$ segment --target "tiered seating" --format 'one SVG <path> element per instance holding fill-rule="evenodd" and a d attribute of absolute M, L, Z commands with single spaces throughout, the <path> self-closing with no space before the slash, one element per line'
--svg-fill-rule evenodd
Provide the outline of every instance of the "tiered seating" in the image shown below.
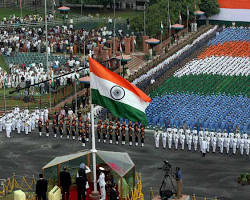
<path fill-rule="evenodd" d="M 236 75 L 237 76 L 241 75 L 244 76 L 248 76 L 250 73 L 250 57 L 243 57 L 245 58 L 237 57 L 223 57 L 225 56 L 220 57 L 210 56 L 212 57 L 207 57 L 204 59 L 198 59 L 191 61 L 193 62 L 188 63 L 181 69 L 177 71 L 174 75 L 174 76 L 179 77 L 186 75 L 192 74 L 196 75 L 201 74 L 215 74 L 219 75 L 232 76 Z"/>
<path fill-rule="evenodd" d="M 241 131 L 245 131 L 249 132 L 250 128 L 250 120 L 249 116 L 250 104 L 250 91 L 249 87 L 250 79 L 250 29 L 246 28 L 227 28 L 219 34 L 209 43 L 209 47 L 195 59 L 188 63 L 171 77 L 165 81 L 166 82 L 150 94 L 154 97 L 152 102 L 147 109 L 147 115 L 151 126 L 165 126 L 165 120 L 167 116 L 170 120 L 172 125 L 181 126 L 184 121 L 192 128 L 199 120 L 203 128 L 215 129 L 227 129 L 234 130 L 237 125 L 240 127 Z"/>
<path fill-rule="evenodd" d="M 224 30 L 218 35 L 210 42 L 209 41 L 209 45 L 213 45 L 222 44 L 229 41 L 246 41 L 250 42 L 250 29 L 248 28 L 227 28 Z"/>
<path fill-rule="evenodd" d="M 42 63 L 44 67 L 46 64 L 46 54 L 38 53 L 15 53 L 14 56 L 9 56 L 11 57 L 5 56 L 4 57 L 4 58 L 7 64 L 24 64 L 28 66 L 29 65 L 32 63 L 37 63 L 35 64 Z M 68 58 L 66 58 L 63 56 L 57 56 L 49 55 L 49 62 L 59 61 L 60 64 L 65 64 L 68 60 Z"/>
<path fill-rule="evenodd" d="M 158 95 L 162 96 L 166 93 L 175 94 L 179 92 L 192 93 L 203 95 L 223 94 L 228 95 L 242 95 L 250 98 L 250 89 L 248 83 L 250 83 L 250 76 L 230 76 L 210 75 L 206 75 L 185 75 L 177 78 L 175 77 L 171 77 L 165 81 L 165 83 L 151 93 L 151 98 Z"/>
<path fill-rule="evenodd" d="M 242 96 L 237 97 L 237 96 L 232 97 L 221 95 L 202 96 L 193 94 L 180 93 L 175 95 L 166 95 L 162 97 L 156 96 L 152 101 L 150 105 L 146 111 L 149 121 L 149 125 L 153 126 L 157 126 L 164 127 L 164 123 L 167 116 L 172 126 L 175 125 L 179 127 L 183 124 L 184 120 L 192 129 L 199 120 L 203 128 L 207 128 L 216 130 L 221 129 L 234 129 L 238 124 L 242 132 L 248 130 L 250 125 L 249 113 L 246 111 L 250 110 L 250 99 Z"/>

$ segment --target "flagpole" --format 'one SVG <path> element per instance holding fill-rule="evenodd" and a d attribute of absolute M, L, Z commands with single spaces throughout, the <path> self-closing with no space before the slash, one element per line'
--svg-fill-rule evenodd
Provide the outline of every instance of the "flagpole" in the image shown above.
<path fill-rule="evenodd" d="M 75 71 L 75 98 L 76 102 L 75 107 L 75 114 L 77 114 L 77 85 L 76 87 L 77 83 L 77 79 L 76 68 Z"/>
<path fill-rule="evenodd" d="M 161 46 L 160 53 L 161 55 L 162 52 L 162 42 L 163 28 L 163 24 L 161 20 L 161 43 L 160 48 Z"/>
<path fill-rule="evenodd" d="M 6 80 L 4 76 L 4 111 L 6 115 L 6 101 L 5 90 Z"/>
<path fill-rule="evenodd" d="M 114 8 L 114 20 L 113 18 L 114 23 L 114 27 L 113 34 L 114 38 L 112 39 L 114 39 L 113 46 L 114 49 L 113 50 L 114 58 L 115 56 L 115 0 L 113 2 L 114 6 L 113 4 Z"/>
<path fill-rule="evenodd" d="M 169 33 L 168 37 L 170 37 L 170 33 L 171 35 L 170 30 L 171 24 L 169 10 L 169 0 L 168 1 L 168 17 L 169 29 Z"/>
<path fill-rule="evenodd" d="M 146 1 L 144 4 L 144 34 L 146 37 L 146 12 L 145 14 L 146 10 Z"/>
<path fill-rule="evenodd" d="M 189 32 L 188 28 L 189 22 L 189 10 L 187 5 L 187 34 Z"/>
<path fill-rule="evenodd" d="M 48 0 L 45 0 L 45 28 L 46 36 L 45 34 L 46 38 L 46 68 L 48 72 L 48 33 L 47 18 L 47 3 L 46 1 Z M 51 88 L 52 90 L 51 85 L 50 83 L 49 92 L 49 96 L 50 110 L 51 112 Z M 51 78 L 51 84 L 53 81 L 51 76 Z"/>
<path fill-rule="evenodd" d="M 97 194 L 97 193 L 99 194 L 97 190 L 96 169 L 96 153 L 97 151 L 95 145 L 95 136 L 94 119 L 94 104 L 92 104 L 91 86 L 91 72 L 90 74 L 90 97 L 91 113 L 91 124 L 92 140 L 92 150 L 91 148 L 93 163 L 93 176 L 94 188 L 94 192 L 93 190 L 94 194 L 93 195 Z"/>

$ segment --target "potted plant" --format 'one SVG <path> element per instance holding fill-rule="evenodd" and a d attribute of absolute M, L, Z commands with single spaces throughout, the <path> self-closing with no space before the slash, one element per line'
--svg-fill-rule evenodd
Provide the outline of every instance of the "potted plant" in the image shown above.
<path fill-rule="evenodd" d="M 244 176 L 241 181 L 242 186 L 243 185 L 246 185 L 247 184 L 247 180 L 246 176 Z"/>
<path fill-rule="evenodd" d="M 241 173 L 240 177 L 238 177 L 237 181 L 240 185 L 242 182 L 242 180 L 244 177 L 245 176 L 244 173 Z"/>
<path fill-rule="evenodd" d="M 250 186 L 250 173 L 247 173 L 246 176 L 247 181 Z"/>

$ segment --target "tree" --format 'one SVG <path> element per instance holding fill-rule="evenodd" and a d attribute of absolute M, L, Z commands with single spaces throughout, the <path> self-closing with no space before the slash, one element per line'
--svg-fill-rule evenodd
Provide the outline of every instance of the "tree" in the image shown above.
<path fill-rule="evenodd" d="M 157 0 L 157 3 L 155 3 L 146 8 L 146 31 L 147 35 L 154 36 L 160 34 L 160 25 L 162 20 L 164 27 L 165 30 L 169 29 L 168 28 L 168 0 Z M 189 20 L 192 20 L 194 17 L 193 13 L 194 11 L 194 0 L 169 0 L 170 15 L 171 21 L 172 24 L 178 22 L 178 17 L 180 12 L 183 20 L 184 22 L 187 18 L 187 6 L 190 12 Z M 142 32 L 144 28 L 143 25 L 144 25 L 143 20 L 143 12 L 131 19 L 131 26 L 134 30 L 138 32 Z M 197 4 L 198 6 L 200 2 L 200 0 L 196 0 Z"/>
<path fill-rule="evenodd" d="M 201 0 L 200 6 L 199 4 L 201 10 L 205 12 L 206 17 L 210 17 L 211 16 L 219 13 L 220 12 L 219 7 L 218 1 L 216 0 Z"/>

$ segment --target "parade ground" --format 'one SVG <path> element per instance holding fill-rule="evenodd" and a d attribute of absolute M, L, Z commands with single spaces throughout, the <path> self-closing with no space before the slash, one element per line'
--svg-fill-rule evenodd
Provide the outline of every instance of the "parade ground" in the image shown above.
<path fill-rule="evenodd" d="M 195 194 L 202 197 L 220 197 L 220 199 L 235 200 L 249 200 L 250 194 L 250 185 L 242 186 L 237 183 L 237 178 L 242 173 L 249 172 L 250 166 L 250 161 L 249 157 L 239 155 L 239 151 L 236 156 L 217 153 L 208 153 L 204 159 L 199 152 L 189 152 L 186 150 L 164 150 L 160 145 L 160 149 L 155 149 L 153 136 L 152 132 L 147 131 L 146 136 L 145 147 L 129 147 L 128 144 L 123 146 L 121 145 L 97 143 L 97 149 L 112 151 L 125 152 L 129 153 L 136 166 L 136 171 L 142 174 L 143 190 L 146 199 L 150 199 L 150 188 L 151 186 L 155 194 L 158 192 L 164 173 L 164 172 L 158 168 L 163 166 L 163 160 L 168 160 L 175 170 L 177 166 L 181 168 L 183 175 L 183 193 L 190 194 Z M 8 139 L 1 132 L 0 137 L 0 178 L 7 178 L 15 174 L 21 176 L 32 176 L 33 174 L 37 177 L 43 166 L 55 157 L 77 152 L 84 149 L 80 142 L 71 140 L 41 136 L 43 137 L 39 137 L 37 132 L 27 136 L 23 134 L 17 135 L 13 133 L 12 138 Z M 86 149 L 90 147 L 90 143 L 88 143 Z"/>

